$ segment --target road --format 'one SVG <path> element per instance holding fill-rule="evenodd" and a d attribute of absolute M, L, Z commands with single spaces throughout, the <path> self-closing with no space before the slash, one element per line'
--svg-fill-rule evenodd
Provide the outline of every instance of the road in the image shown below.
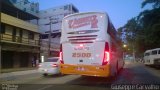
<path fill-rule="evenodd" d="M 78 75 L 53 75 L 45 77 L 38 73 L 35 73 L 27 75 L 11 76 L 12 77 L 2 78 L 0 81 L 2 85 L 3 88 L 1 89 L 6 90 L 4 87 L 12 88 L 18 88 L 18 90 L 60 90 L 82 90 L 87 90 L 91 89 L 94 90 L 98 90 L 115 89 L 116 85 L 131 85 L 129 84 L 138 85 L 139 86 L 135 88 L 140 90 L 144 89 L 144 86 L 141 85 L 149 85 L 153 84 L 157 85 L 153 88 L 159 90 L 160 88 L 160 70 L 159 68 L 155 68 L 143 65 L 142 63 L 134 63 L 127 61 L 123 69 L 116 78 L 112 79 L 108 78 L 90 77 Z"/>

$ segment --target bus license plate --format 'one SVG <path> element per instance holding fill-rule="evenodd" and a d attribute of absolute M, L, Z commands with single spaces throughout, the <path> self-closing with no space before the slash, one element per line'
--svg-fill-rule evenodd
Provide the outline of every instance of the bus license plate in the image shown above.
<path fill-rule="evenodd" d="M 78 67 L 77 70 L 80 71 L 84 71 L 86 69 L 82 67 Z"/>

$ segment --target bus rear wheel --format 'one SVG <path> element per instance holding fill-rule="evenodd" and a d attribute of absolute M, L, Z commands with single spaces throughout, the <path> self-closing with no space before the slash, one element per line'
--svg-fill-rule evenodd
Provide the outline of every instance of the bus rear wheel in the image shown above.
<path fill-rule="evenodd" d="M 111 76 L 111 79 L 114 80 L 115 80 L 118 74 L 118 64 L 117 62 L 115 69 L 115 70 Z"/>

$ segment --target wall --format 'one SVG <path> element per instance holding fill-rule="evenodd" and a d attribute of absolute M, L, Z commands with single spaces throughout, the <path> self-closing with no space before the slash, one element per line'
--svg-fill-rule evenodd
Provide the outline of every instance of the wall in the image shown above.
<path fill-rule="evenodd" d="M 57 30 L 61 30 L 62 19 L 67 15 L 75 12 L 70 8 L 74 6 L 71 4 L 67 4 L 69 5 L 65 5 L 61 6 L 48 9 L 40 11 L 39 12 L 38 14 L 40 18 L 38 22 L 39 24 L 39 30 L 41 33 L 45 33 L 45 32 L 50 30 L 50 25 L 44 25 L 47 24 L 50 22 L 49 16 L 50 17 L 53 19 L 52 22 L 57 22 L 51 25 L 51 29 L 52 31 Z"/>
<path fill-rule="evenodd" d="M 14 52 L 13 59 L 13 67 L 16 68 L 20 67 L 20 52 Z"/>
<path fill-rule="evenodd" d="M 5 34 L 9 34 L 12 35 L 13 27 L 8 25 L 5 26 L 6 30 L 5 28 Z"/>
<path fill-rule="evenodd" d="M 2 23 L 6 23 L 6 24 L 14 26 L 28 30 L 35 32 L 38 32 L 38 26 L 27 22 L 14 17 L 8 15 L 3 13 L 1 13 L 1 21 Z"/>

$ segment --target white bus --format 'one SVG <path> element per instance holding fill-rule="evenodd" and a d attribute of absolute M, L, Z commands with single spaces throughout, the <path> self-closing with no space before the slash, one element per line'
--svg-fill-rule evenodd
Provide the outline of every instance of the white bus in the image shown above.
<path fill-rule="evenodd" d="M 123 68 L 124 63 L 122 57 L 123 59 L 123 56 L 121 46 L 121 42 L 119 38 L 118 37 L 117 32 L 111 22 L 107 14 L 106 13 L 96 12 L 88 12 L 86 13 L 80 13 L 74 14 L 64 17 L 62 24 L 61 42 L 60 59 L 61 64 L 60 70 L 62 74 L 74 74 L 92 76 L 106 77 L 111 76 L 115 76 L 117 73 L 119 69 Z"/>
<path fill-rule="evenodd" d="M 146 50 L 144 54 L 144 64 L 147 65 L 160 66 L 160 48 L 158 48 L 154 49 Z"/>

